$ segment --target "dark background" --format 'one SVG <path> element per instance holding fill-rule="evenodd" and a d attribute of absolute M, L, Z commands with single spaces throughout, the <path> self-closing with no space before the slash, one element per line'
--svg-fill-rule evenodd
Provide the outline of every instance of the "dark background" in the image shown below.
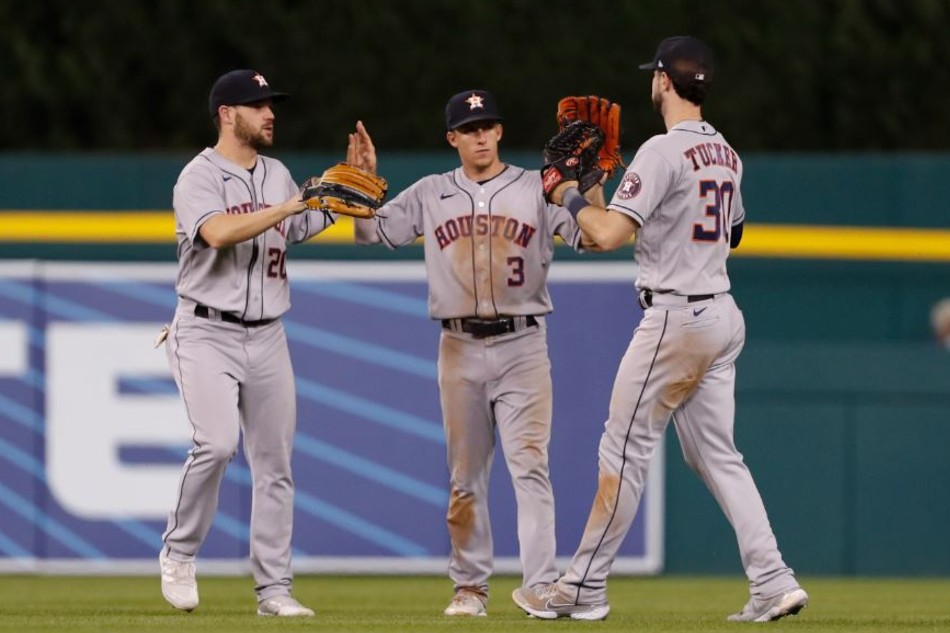
<path fill-rule="evenodd" d="M 690 34 L 706 40 L 717 53 L 718 75 L 706 114 L 740 152 L 945 150 L 950 144 L 950 4 L 947 0 L 811 0 L 807 2 L 589 0 L 584 2 L 560 0 L 269 0 L 164 0 L 160 2 L 7 0 L 0 4 L 0 113 L 0 150 L 87 150 L 156 151 L 189 149 L 206 144 L 214 133 L 207 119 L 207 95 L 214 78 L 235 67 L 253 67 L 264 74 L 275 89 L 294 93 L 296 98 L 278 111 L 278 143 L 283 150 L 338 150 L 357 117 L 366 121 L 381 150 L 431 150 L 444 148 L 442 108 L 450 94 L 476 86 L 496 92 L 506 116 L 506 148 L 537 149 L 554 132 L 553 109 L 564 94 L 599 93 L 623 104 L 624 146 L 632 149 L 662 128 L 649 103 L 650 76 L 635 66 L 652 58 L 657 42 L 667 35 Z"/>

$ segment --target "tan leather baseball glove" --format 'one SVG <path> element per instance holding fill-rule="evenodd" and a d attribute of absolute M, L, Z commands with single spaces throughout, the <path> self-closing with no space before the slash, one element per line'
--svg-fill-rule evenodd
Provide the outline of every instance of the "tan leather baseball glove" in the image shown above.
<path fill-rule="evenodd" d="M 361 218 L 371 218 L 382 204 L 388 189 L 388 182 L 382 177 L 344 162 L 341 162 L 327 169 L 319 178 L 313 177 L 304 182 L 301 188 L 301 195 L 309 209 L 316 209 Z"/>

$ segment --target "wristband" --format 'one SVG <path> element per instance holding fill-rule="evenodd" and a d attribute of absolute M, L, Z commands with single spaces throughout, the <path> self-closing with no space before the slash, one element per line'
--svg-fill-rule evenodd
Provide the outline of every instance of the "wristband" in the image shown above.
<path fill-rule="evenodd" d="M 579 211 L 590 205 L 587 201 L 576 187 L 570 187 L 565 190 L 562 196 L 562 204 L 576 220 Z"/>

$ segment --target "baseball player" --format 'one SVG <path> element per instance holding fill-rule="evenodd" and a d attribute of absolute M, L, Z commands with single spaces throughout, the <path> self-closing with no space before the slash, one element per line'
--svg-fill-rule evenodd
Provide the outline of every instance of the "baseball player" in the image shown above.
<path fill-rule="evenodd" d="M 938 345 L 945 349 L 950 350 L 950 298 L 944 298 L 933 305 L 930 313 L 932 330 L 933 334 Z"/>
<path fill-rule="evenodd" d="M 581 227 L 584 245 L 594 250 L 613 250 L 637 237 L 639 300 L 645 312 L 617 371 L 604 432 L 600 441 L 598 489 L 581 542 L 563 578 L 548 587 L 517 589 L 512 598 L 522 609 L 535 617 L 598 620 L 608 616 L 606 581 L 613 560 L 634 519 L 651 458 L 672 417 L 687 463 L 704 481 L 735 530 L 742 563 L 751 585 L 751 598 L 742 610 L 727 619 L 742 622 L 774 620 L 804 609 L 810 599 L 781 557 L 759 492 L 733 440 L 735 363 L 745 341 L 745 322 L 731 295 L 726 263 L 729 251 L 740 243 L 745 215 L 740 189 L 743 163 L 724 137 L 702 117 L 702 106 L 714 71 L 711 50 L 703 43 L 689 36 L 664 39 L 651 62 L 639 67 L 653 72 L 652 99 L 668 130 L 642 144 L 608 205 L 590 204 L 576 191 L 577 180 L 561 183 L 553 192 L 553 199 L 566 205 Z"/>
<path fill-rule="evenodd" d="M 577 248 L 580 232 L 567 210 L 543 201 L 539 173 L 501 162 L 497 148 L 503 132 L 502 119 L 494 95 L 484 90 L 468 90 L 450 97 L 445 110 L 448 143 L 458 151 L 461 167 L 421 179 L 378 210 L 375 220 L 357 222 L 357 243 L 383 243 L 391 249 L 410 244 L 423 235 L 429 291 L 429 314 L 442 325 L 438 369 L 450 482 L 447 522 L 451 543 L 449 570 L 456 594 L 443 613 L 450 616 L 485 616 L 488 599 L 488 580 L 493 568 L 493 547 L 487 495 L 497 430 L 515 491 L 520 552 L 524 587 L 543 586 L 558 578 L 555 562 L 555 513 L 548 464 L 552 411 L 552 388 L 544 316 L 553 309 L 546 282 L 556 234 Z M 371 171 L 375 168 L 375 149 L 361 122 L 351 136 L 348 159 Z"/>
<path fill-rule="evenodd" d="M 293 483 L 291 475 L 291 451 L 296 422 L 294 377 L 281 316 L 290 306 L 285 259 L 287 242 L 302 242 L 334 222 L 330 214 L 307 210 L 289 170 L 279 161 L 257 153 L 273 144 L 275 118 L 272 104 L 290 96 L 272 90 L 264 76 L 252 70 L 235 70 L 220 77 L 214 84 L 209 99 L 210 113 L 219 132 L 217 144 L 201 152 L 181 171 L 173 196 L 178 247 L 177 310 L 167 334 L 167 355 L 193 430 L 193 447 L 185 463 L 175 505 L 170 514 L 160 556 L 163 597 L 176 608 L 191 611 L 199 604 L 194 562 L 215 515 L 222 476 L 237 450 L 239 433 L 243 431 L 245 452 L 253 478 L 250 553 L 260 616 L 311 616 L 315 613 L 292 598 L 291 539 L 293 512 Z"/>

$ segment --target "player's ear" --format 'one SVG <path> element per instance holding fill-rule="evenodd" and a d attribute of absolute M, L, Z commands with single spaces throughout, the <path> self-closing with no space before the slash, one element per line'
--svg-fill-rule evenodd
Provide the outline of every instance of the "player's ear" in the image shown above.
<path fill-rule="evenodd" d="M 502 123 L 498 122 L 495 127 L 497 134 L 497 141 L 500 141 L 503 135 L 503 127 Z"/>
<path fill-rule="evenodd" d="M 458 148 L 457 134 L 455 130 L 449 130 L 446 134 L 446 138 L 448 143 L 454 148 Z"/>

